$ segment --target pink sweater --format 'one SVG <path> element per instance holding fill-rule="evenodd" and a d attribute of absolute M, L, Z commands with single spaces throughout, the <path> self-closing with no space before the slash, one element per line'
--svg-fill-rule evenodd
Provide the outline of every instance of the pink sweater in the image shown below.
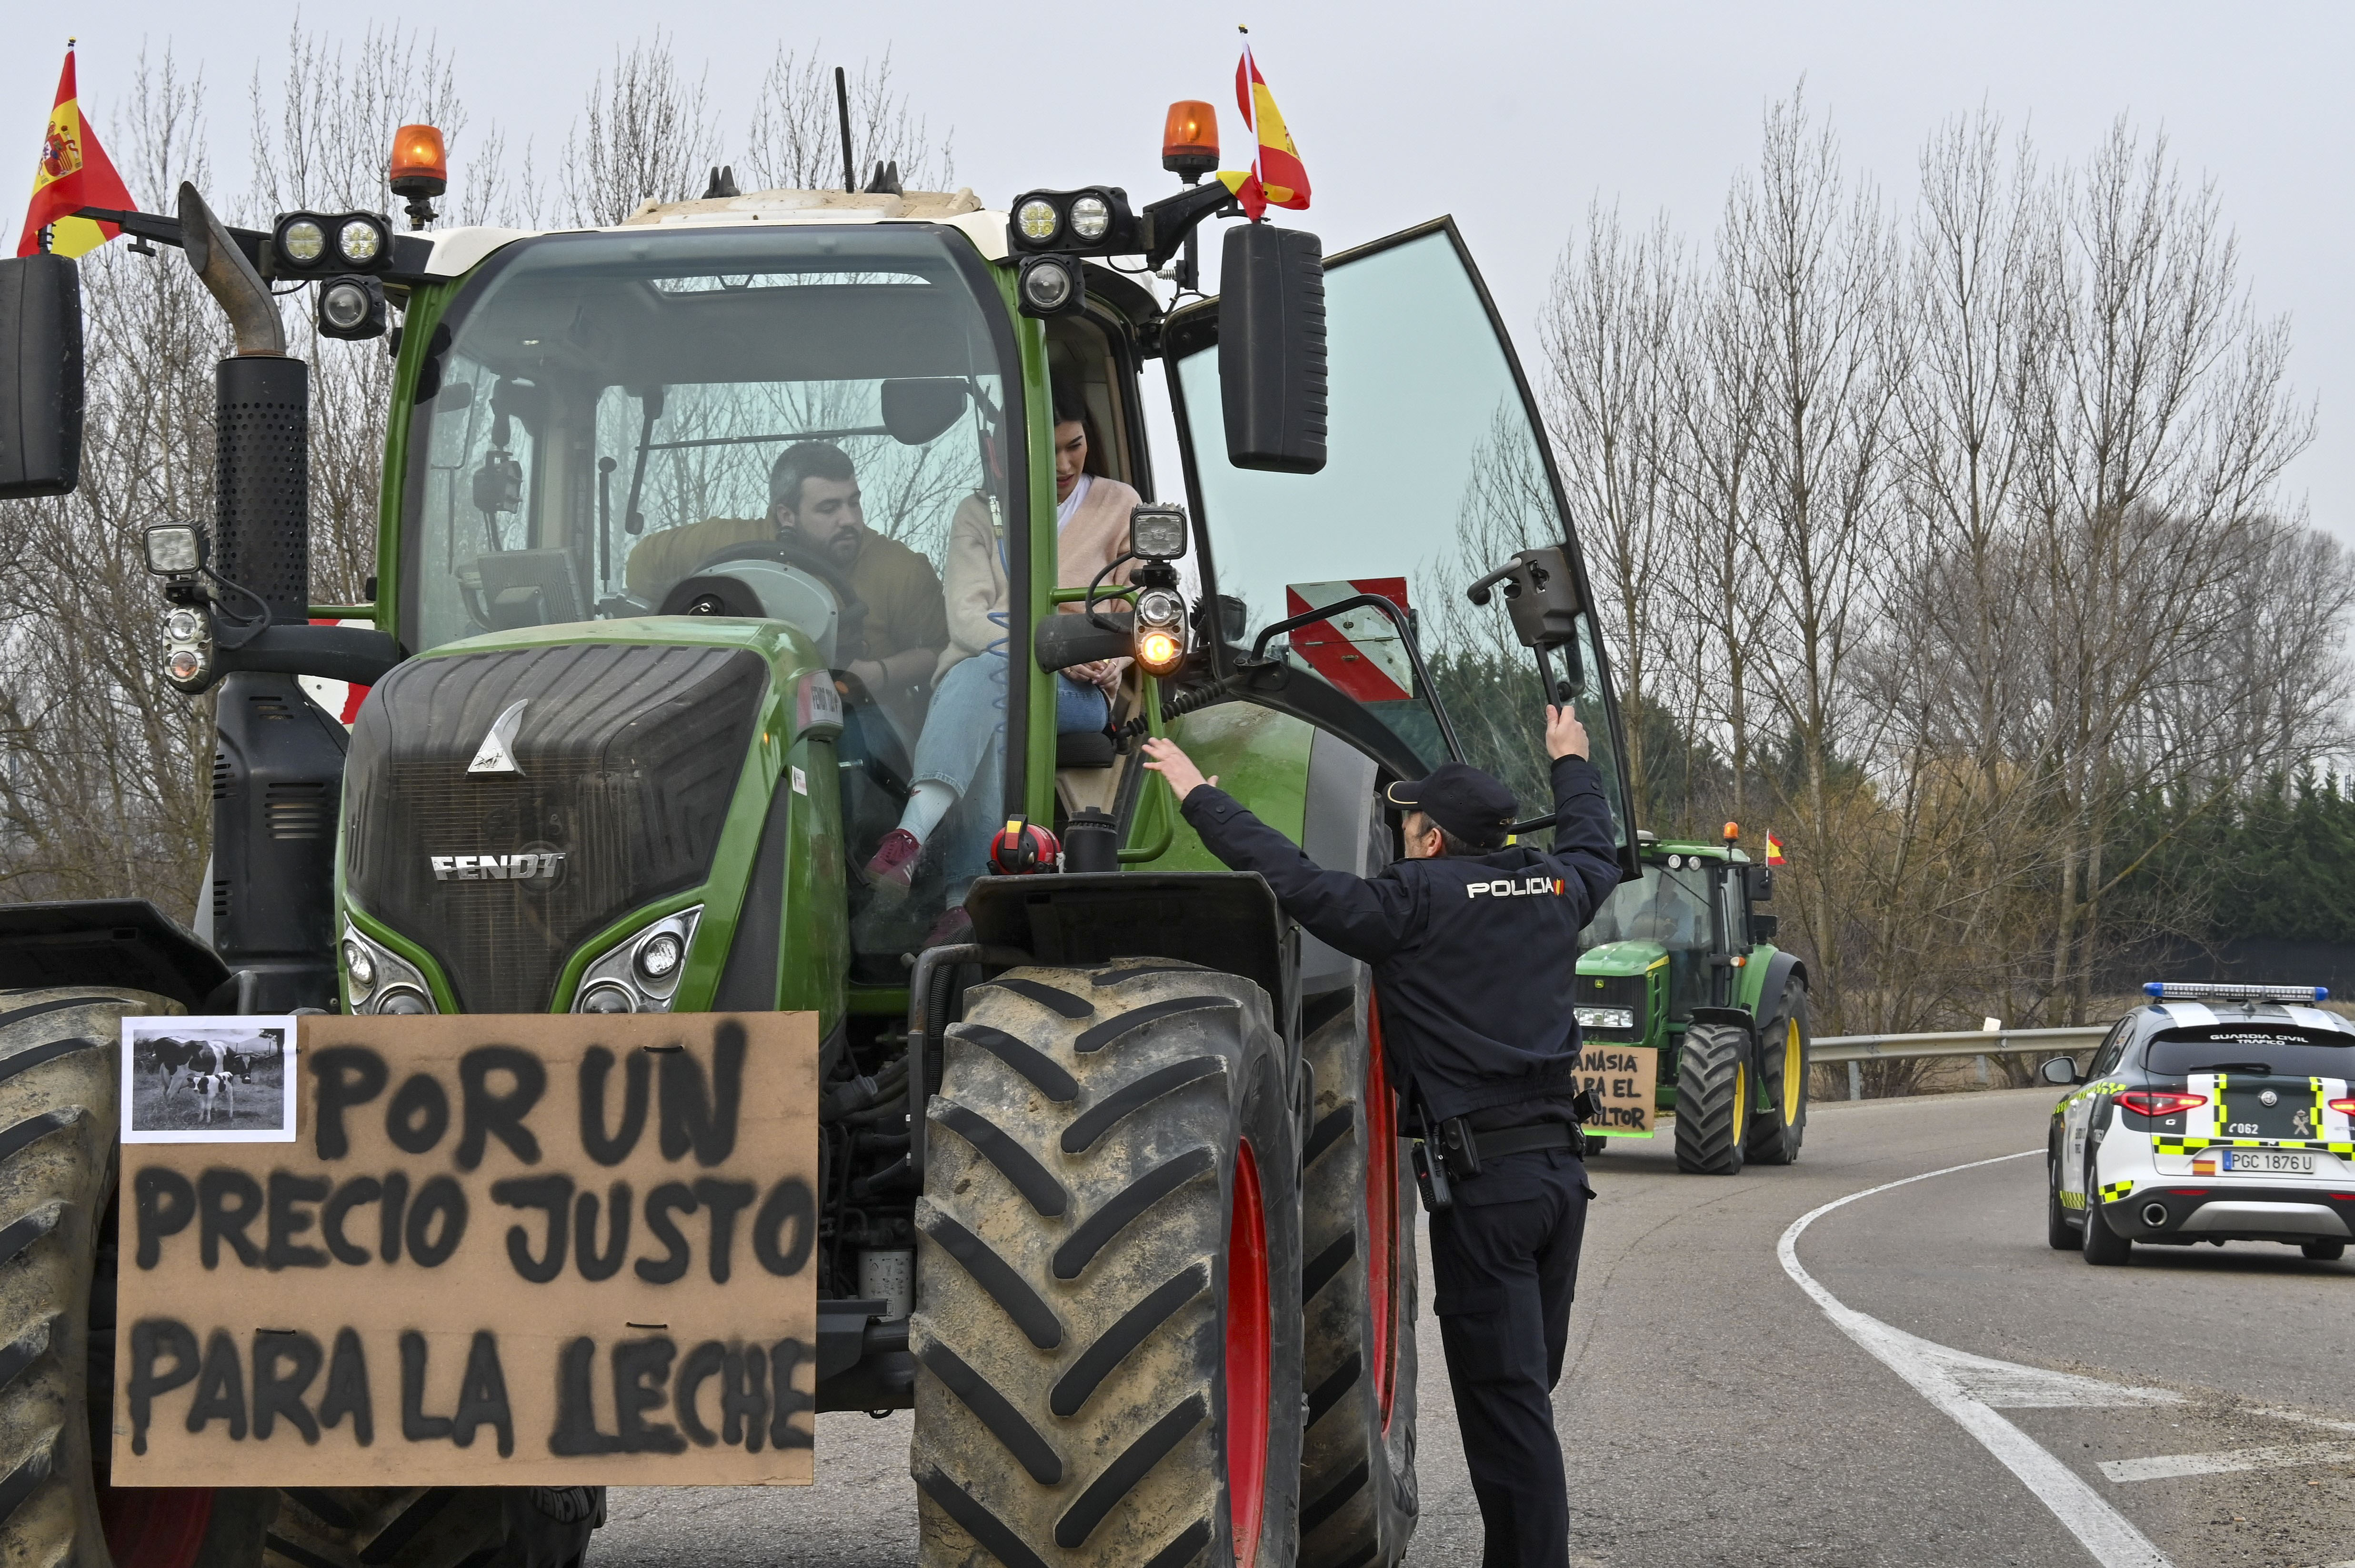
<path fill-rule="evenodd" d="M 997 534 L 986 501 L 971 495 L 961 503 L 953 519 L 943 577 L 950 641 L 935 667 L 934 683 L 954 664 L 1002 642 L 1012 643 L 1004 620 L 1009 611 L 1010 587 Z M 1087 495 L 1060 535 L 1057 585 L 1084 589 L 1104 565 L 1128 548 L 1131 510 L 1142 501 L 1131 485 L 1099 475 L 1093 477 Z M 1125 584 L 1130 568 L 1125 564 L 1106 581 Z M 1071 603 L 1062 609 L 1075 613 L 1082 606 Z M 1117 684 L 1117 672 L 1105 684 Z"/>

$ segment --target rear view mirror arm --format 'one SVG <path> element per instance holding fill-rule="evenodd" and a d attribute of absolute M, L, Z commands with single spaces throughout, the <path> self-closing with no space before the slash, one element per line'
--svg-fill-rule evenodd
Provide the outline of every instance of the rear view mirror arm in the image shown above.
<path fill-rule="evenodd" d="M 1390 619 L 1397 630 L 1419 687 L 1431 708 L 1451 758 L 1461 763 L 1465 753 L 1428 673 L 1408 617 L 1392 600 L 1378 594 L 1358 594 L 1266 625 L 1256 635 L 1247 665 L 1266 664 L 1265 649 L 1275 635 L 1327 620 L 1341 612 L 1360 607 L 1377 610 Z"/>

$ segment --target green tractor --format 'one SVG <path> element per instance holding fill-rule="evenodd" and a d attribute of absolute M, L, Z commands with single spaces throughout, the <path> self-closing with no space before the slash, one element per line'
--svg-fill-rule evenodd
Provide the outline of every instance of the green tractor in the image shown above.
<path fill-rule="evenodd" d="M 1757 908 L 1773 898 L 1774 869 L 1735 848 L 1737 830 L 1731 823 L 1723 843 L 1671 842 L 1639 834 L 1641 876 L 1616 890 L 1582 935 L 1580 1023 L 1589 1050 L 1617 1045 L 1657 1053 L 1657 1109 L 1675 1112 L 1675 1147 L 1680 1171 L 1718 1175 L 1737 1174 L 1746 1163 L 1790 1164 L 1799 1156 L 1806 1122 L 1810 1031 L 1806 966 L 1796 955 L 1773 946 L 1778 918 Z"/>
<path fill-rule="evenodd" d="M 1136 208 L 1116 187 L 1031 192 L 992 212 L 968 194 L 906 193 L 881 169 L 865 191 L 711 192 L 598 230 L 397 229 L 383 214 L 283 213 L 267 232 L 229 229 L 184 186 L 176 216 L 107 215 L 185 255 L 229 315 L 239 351 L 219 366 L 218 517 L 150 532 L 170 677 L 218 701 L 213 863 L 196 932 L 130 901 L 0 913 L 0 1080 L 16 1107 L 0 1164 L 10 1363 L 0 1374 L 0 1538 L 12 1558 L 174 1568 L 567 1568 L 602 1510 L 593 1487 L 517 1486 L 478 1447 L 474 1487 L 385 1488 L 359 1463 L 336 1487 L 276 1485 L 265 1451 L 240 1459 L 240 1492 L 110 1487 L 117 1017 L 143 1012 L 530 1015 L 586 1045 L 615 1013 L 815 1014 L 815 1409 L 914 1413 L 911 1461 L 926 1565 L 1395 1565 L 1416 1520 L 1413 1204 L 1368 972 L 1287 923 L 1261 880 L 1216 867 L 1138 758 L 1142 736 L 1173 732 L 1244 802 L 1327 864 L 1374 870 L 1398 851 L 1381 786 L 1457 756 L 1497 771 L 1541 805 L 1540 703 L 1572 699 L 1590 731 L 1636 875 L 1619 720 L 1558 476 L 1512 347 L 1455 228 L 1444 219 L 1327 259 L 1314 236 L 1254 221 L 1226 231 L 1222 297 L 1190 294 L 1190 233 L 1228 202 L 1214 182 Z M 866 875 L 911 799 L 941 668 L 878 654 L 879 628 L 923 619 L 845 561 L 771 527 L 780 454 L 815 443 L 848 458 L 873 548 L 1005 604 L 964 657 L 996 661 L 982 766 L 894 897 Z M 377 566 L 365 603 L 309 603 L 305 364 L 288 356 L 272 297 L 309 284 L 329 336 L 379 337 L 398 315 Z M 74 485 L 80 319 L 73 263 L 40 255 L 9 261 L 0 301 L 27 435 L 0 495 L 58 494 Z M 1135 509 L 1129 571 L 1090 583 L 1058 571 L 1057 389 L 1082 403 L 1091 475 L 1191 504 Z M 1063 732 L 1060 670 L 1131 657 L 1104 728 Z M 371 687 L 347 731 L 303 677 Z M 1487 596 L 1501 580 L 1508 606 L 1545 612 L 1507 635 Z M 1177 450 L 1147 442 L 1166 406 Z"/>

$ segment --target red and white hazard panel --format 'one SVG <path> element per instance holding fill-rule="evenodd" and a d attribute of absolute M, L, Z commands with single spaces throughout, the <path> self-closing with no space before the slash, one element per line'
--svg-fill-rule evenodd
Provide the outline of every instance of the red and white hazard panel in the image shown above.
<path fill-rule="evenodd" d="M 1295 629 L 1290 635 L 1292 650 L 1340 690 L 1362 702 L 1411 700 L 1414 696 L 1412 666 L 1394 623 L 1378 610 L 1361 606 Z M 1391 599 L 1403 614 L 1408 609 L 1407 583 L 1403 576 L 1287 584 L 1287 617 L 1295 616 L 1363 593 Z"/>
<path fill-rule="evenodd" d="M 371 687 L 309 676 L 297 677 L 299 687 L 324 710 L 349 729 Z M 359 620 L 327 621 L 314 619 L 312 624 L 373 627 L 374 622 Z"/>

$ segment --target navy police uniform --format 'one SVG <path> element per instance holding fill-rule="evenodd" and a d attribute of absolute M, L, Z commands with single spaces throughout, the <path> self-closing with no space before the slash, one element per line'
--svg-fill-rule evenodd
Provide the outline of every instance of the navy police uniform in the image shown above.
<path fill-rule="evenodd" d="M 1391 1082 L 1437 1121 L 1463 1115 L 1479 1134 L 1572 1122 L 1578 1045 L 1573 991 L 1577 934 L 1620 879 L 1611 817 L 1596 768 L 1583 758 L 1554 761 L 1555 849 L 1549 854 L 1523 845 L 1393 864 L 1369 880 L 1323 869 L 1223 792 L 1206 784 L 1189 792 L 1181 809 L 1206 846 L 1228 866 L 1264 875 L 1285 912 L 1323 942 L 1373 966 Z M 1455 1184 L 1454 1206 L 1432 1216 L 1435 1304 L 1470 1475 L 1486 1526 L 1484 1568 L 1563 1568 L 1568 1557 L 1567 1489 L 1550 1394 L 1561 1373 L 1587 1201 L 1592 1197 L 1573 1138 L 1565 1146 L 1483 1157 L 1481 1173 Z M 1462 764 L 1447 764 L 1422 782 L 1391 786 L 1392 803 L 1417 807 L 1471 844 L 1499 843 L 1514 805 L 1501 784 Z"/>

